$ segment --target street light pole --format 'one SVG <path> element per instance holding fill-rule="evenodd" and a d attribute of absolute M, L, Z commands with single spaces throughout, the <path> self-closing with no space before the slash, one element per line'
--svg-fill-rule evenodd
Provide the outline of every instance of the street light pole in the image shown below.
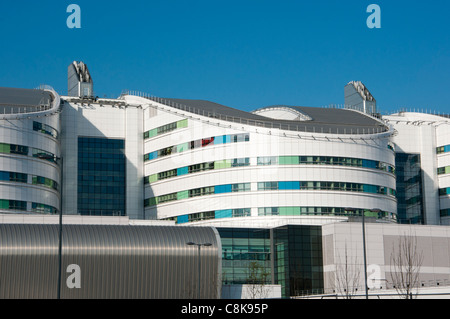
<path fill-rule="evenodd" d="M 368 299 L 368 287 L 367 280 L 368 282 L 367 273 L 367 264 L 366 249 L 366 245 L 365 226 L 365 212 L 363 209 L 362 214 L 362 224 L 363 242 L 364 261 L 364 266 L 365 284 L 365 291 L 366 299 Z"/>
<path fill-rule="evenodd" d="M 58 250 L 58 279 L 57 296 L 57 300 L 61 299 L 61 287 L 62 265 L 62 228 L 63 208 L 62 204 L 63 182 L 62 184 L 63 178 L 63 157 L 58 157 L 57 160 L 61 159 L 61 167 L 60 171 L 61 176 L 60 195 L 61 193 L 60 202 L 59 223 L 59 233 L 58 237 L 59 241 Z"/>
<path fill-rule="evenodd" d="M 365 226 L 365 212 L 366 211 L 362 210 L 362 227 L 363 247 L 363 266 L 364 270 L 365 286 L 365 296 L 367 300 L 368 298 L 368 287 L 367 280 L 368 282 L 367 275 L 367 265 L 366 246 Z M 355 213 L 357 209 L 353 208 L 345 208 L 345 211 L 349 211 Z"/>
<path fill-rule="evenodd" d="M 188 242 L 187 245 L 192 246 L 197 246 L 198 248 L 198 285 L 197 290 L 198 288 L 197 295 L 197 299 L 200 299 L 200 294 L 201 276 L 201 247 L 203 246 L 207 247 L 213 245 L 210 243 L 206 243 L 200 244 L 192 242 Z"/>

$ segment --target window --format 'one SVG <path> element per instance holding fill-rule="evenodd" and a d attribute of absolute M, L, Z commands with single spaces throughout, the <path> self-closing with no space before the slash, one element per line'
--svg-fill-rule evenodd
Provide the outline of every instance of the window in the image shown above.
<path fill-rule="evenodd" d="M 175 169 L 176 170 L 165 171 L 167 172 L 158 173 L 158 180 L 162 180 L 167 179 L 172 177 L 177 176 L 177 170 Z"/>
<path fill-rule="evenodd" d="M 29 149 L 27 146 L 15 145 L 11 144 L 10 147 L 10 153 L 13 154 L 24 155 L 28 155 Z"/>
<path fill-rule="evenodd" d="M 263 208 L 258 208 L 258 215 L 261 216 L 274 216 L 279 215 L 279 208 L 277 207 L 267 207 Z"/>
<path fill-rule="evenodd" d="M 231 191 L 234 192 L 241 192 L 250 191 L 250 183 L 238 183 L 240 184 L 235 184 L 231 185 Z"/>
<path fill-rule="evenodd" d="M 78 140 L 78 192 L 77 196 L 78 204 L 78 213 L 82 215 L 105 216 L 126 216 L 126 198 L 125 194 L 126 182 L 125 140 L 120 139 L 93 138 L 85 137 L 80 137 Z"/>
<path fill-rule="evenodd" d="M 188 127 L 188 119 L 168 124 L 162 126 L 148 131 L 144 132 L 144 139 L 152 138 L 153 137 L 173 131 L 177 129 L 184 128 Z"/>
<path fill-rule="evenodd" d="M 189 197 L 195 197 L 207 195 L 212 194 L 214 194 L 214 186 L 210 186 L 212 187 L 207 187 L 199 188 L 191 190 L 189 190 Z"/>
<path fill-rule="evenodd" d="M 177 200 L 177 193 L 173 193 L 171 194 L 163 195 L 158 197 L 158 203 L 164 203 L 172 201 Z"/>
<path fill-rule="evenodd" d="M 207 145 L 214 144 L 214 137 L 210 137 L 212 138 L 203 139 L 202 142 L 202 147 L 209 146 Z"/>
<path fill-rule="evenodd" d="M 208 163 L 203 163 L 189 166 L 188 171 L 189 173 L 202 172 L 200 171 L 213 170 L 214 168 L 214 162 L 206 162 Z"/>
<path fill-rule="evenodd" d="M 257 161 L 257 165 L 263 165 L 261 166 L 270 165 L 278 165 L 278 157 L 258 157 Z"/>
<path fill-rule="evenodd" d="M 250 164 L 250 159 L 248 158 L 241 158 L 239 159 L 233 159 L 231 165 L 232 167 L 236 167 L 249 166 Z"/>
<path fill-rule="evenodd" d="M 56 159 L 55 155 L 49 152 L 42 150 L 33 148 L 32 151 L 32 156 L 41 159 L 46 160 L 51 162 L 56 163 Z"/>
<path fill-rule="evenodd" d="M 258 190 L 278 190 L 278 182 L 259 182 L 258 185 Z"/>
<path fill-rule="evenodd" d="M 242 209 L 233 209 L 232 212 L 232 217 L 246 217 L 251 216 L 251 209 L 249 208 L 246 208 Z"/>
<path fill-rule="evenodd" d="M 58 134 L 57 130 L 50 126 L 39 122 L 33 121 L 33 130 L 41 133 L 49 135 L 55 138 L 58 138 Z"/>
<path fill-rule="evenodd" d="M 58 214 L 58 210 L 55 208 L 51 206 L 38 203 L 32 203 L 32 211 L 37 213 L 44 214 Z"/>

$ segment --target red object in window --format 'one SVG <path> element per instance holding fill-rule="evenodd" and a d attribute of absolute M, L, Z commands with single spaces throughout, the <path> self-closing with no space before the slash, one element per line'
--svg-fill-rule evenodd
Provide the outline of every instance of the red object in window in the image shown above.
<path fill-rule="evenodd" d="M 213 143 L 214 141 L 214 137 L 207 139 L 203 139 L 202 142 L 202 147 L 204 147 L 208 145 Z"/>

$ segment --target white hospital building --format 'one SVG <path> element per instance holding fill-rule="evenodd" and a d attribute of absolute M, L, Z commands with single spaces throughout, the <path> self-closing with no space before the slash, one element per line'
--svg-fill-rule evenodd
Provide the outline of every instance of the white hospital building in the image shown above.
<path fill-rule="evenodd" d="M 352 230 L 363 215 L 379 237 L 390 243 L 392 234 L 401 232 L 402 227 L 438 227 L 447 259 L 440 261 L 441 274 L 431 278 L 436 269 L 428 264 L 424 281 L 428 284 L 437 278 L 443 282 L 450 281 L 450 233 L 445 225 L 450 225 L 450 116 L 403 111 L 383 117 L 378 113 L 375 98 L 361 82 L 350 82 L 344 87 L 345 107 L 335 108 L 279 105 L 265 106 L 251 112 L 244 111 L 209 101 L 160 97 L 139 92 L 125 91 L 116 99 L 98 98 L 94 92 L 94 84 L 86 64 L 74 61 L 68 68 L 68 95 L 45 86 L 35 89 L 0 88 L 0 213 L 6 215 L 46 215 L 124 217 L 134 220 L 163 220 L 181 226 L 204 226 L 222 229 L 274 229 L 281 226 L 314 227 L 321 229 L 323 255 L 319 261 L 323 276 L 316 279 L 324 292 L 332 290 L 336 269 L 337 251 L 342 248 L 342 227 Z M 373 263 L 389 263 L 380 259 L 385 248 L 377 245 Z M 295 280 L 289 279 L 291 295 Z M 268 249 L 275 254 L 273 242 Z M 383 267 L 383 276 L 390 271 Z M 278 282 L 272 275 L 272 283 Z"/>

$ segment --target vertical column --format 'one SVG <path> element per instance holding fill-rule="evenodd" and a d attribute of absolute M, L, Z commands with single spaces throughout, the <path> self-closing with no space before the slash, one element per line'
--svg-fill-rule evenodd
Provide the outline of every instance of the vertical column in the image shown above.
<path fill-rule="evenodd" d="M 77 177 L 78 163 L 78 124 L 79 116 L 82 116 L 81 110 L 79 111 L 77 105 L 70 105 L 69 102 L 65 102 L 62 113 L 61 138 L 62 157 L 64 158 L 62 171 L 63 177 L 62 176 L 63 183 L 61 186 L 63 195 L 62 202 L 62 213 L 66 215 L 77 215 L 77 193 L 78 181 Z"/>
<path fill-rule="evenodd" d="M 142 108 L 129 106 L 126 110 L 126 126 L 125 130 L 126 138 L 125 148 L 126 156 L 126 211 L 130 219 L 143 219 L 144 215 L 144 202 L 143 164 L 143 149 L 144 145 L 143 138 L 143 112 Z"/>
<path fill-rule="evenodd" d="M 421 140 L 421 165 L 423 173 L 423 184 L 424 214 L 425 224 L 430 225 L 440 225 L 440 213 L 439 202 L 437 169 L 436 146 L 436 130 L 434 126 L 430 125 L 423 125 L 420 130 L 421 134 L 420 136 Z"/>

